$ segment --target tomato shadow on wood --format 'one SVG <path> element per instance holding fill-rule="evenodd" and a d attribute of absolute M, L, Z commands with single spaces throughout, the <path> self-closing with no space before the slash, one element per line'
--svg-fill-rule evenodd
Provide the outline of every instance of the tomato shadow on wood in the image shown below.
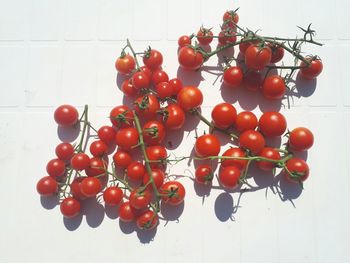
<path fill-rule="evenodd" d="M 142 244 L 147 244 L 154 240 L 154 238 L 157 232 L 158 227 L 152 228 L 154 229 L 144 230 L 138 229 L 136 230 L 137 236 L 139 240 Z"/>
<path fill-rule="evenodd" d="M 169 150 L 173 150 L 179 147 L 184 137 L 184 129 L 179 129 L 181 130 L 167 130 L 167 132 L 164 142 L 165 147 Z"/>
<path fill-rule="evenodd" d="M 40 196 L 40 202 L 43 208 L 47 209 L 48 210 L 52 210 L 54 208 L 58 205 L 59 205 L 59 198 L 56 194 L 55 196 L 50 196 L 44 197 L 46 196 Z"/>
<path fill-rule="evenodd" d="M 75 231 L 81 224 L 83 215 L 81 214 L 79 214 L 79 215 L 73 218 L 69 218 L 63 217 L 63 222 L 66 229 L 70 231 Z"/>
<path fill-rule="evenodd" d="M 57 129 L 57 134 L 59 138 L 62 142 L 71 142 L 75 141 L 78 137 L 80 133 L 80 123 L 77 123 L 77 124 L 71 127 L 66 127 L 58 126 Z"/>
<path fill-rule="evenodd" d="M 221 192 L 217 197 L 215 201 L 214 208 L 215 214 L 218 220 L 222 222 L 225 222 L 229 220 L 231 221 L 235 221 L 234 215 L 237 211 L 239 207 L 240 197 L 241 195 L 238 197 L 237 202 L 235 205 L 234 200 L 231 194 L 227 192 Z"/>
<path fill-rule="evenodd" d="M 201 70 L 195 71 L 184 70 L 183 68 L 179 67 L 178 66 L 177 73 L 177 78 L 181 79 L 181 82 L 182 80 L 184 86 L 193 86 L 198 87 L 198 86 L 203 79 L 204 81 L 204 79 L 201 74 Z"/>
<path fill-rule="evenodd" d="M 100 203 L 94 198 L 89 198 L 83 201 L 82 204 L 82 208 L 81 213 L 85 216 L 87 224 L 91 227 L 94 228 L 98 227 L 103 221 L 105 215 L 105 211 L 104 206 Z"/>
<path fill-rule="evenodd" d="M 110 206 L 105 204 L 105 206 L 104 207 L 106 216 L 111 219 L 117 219 L 119 216 L 118 210 L 118 206 Z"/>
<path fill-rule="evenodd" d="M 295 88 L 296 92 L 295 96 L 300 97 L 309 97 L 314 94 L 317 84 L 317 79 L 307 80 L 300 75 L 300 73 L 298 73 L 295 80 Z"/>
<path fill-rule="evenodd" d="M 161 202 L 160 209 L 161 209 L 161 213 L 165 222 L 164 226 L 166 226 L 167 225 L 169 221 L 174 221 L 179 222 L 179 219 L 182 214 L 184 210 L 185 205 L 185 201 L 180 204 L 176 206 L 174 206 Z"/>

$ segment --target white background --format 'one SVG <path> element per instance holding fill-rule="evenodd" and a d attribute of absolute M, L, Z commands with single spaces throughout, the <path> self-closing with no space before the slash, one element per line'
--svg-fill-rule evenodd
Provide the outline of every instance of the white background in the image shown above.
<path fill-rule="evenodd" d="M 350 91 L 348 81 L 350 51 L 349 0 L 330 1 L 302 0 L 289 1 L 273 0 L 257 1 L 165 0 L 99 0 L 0 0 L 0 159 L 1 173 L 0 262 L 96 262 L 100 261 L 133 262 L 140 260 L 144 262 L 221 262 L 225 260 L 240 262 L 346 262 L 350 240 L 349 177 Z M 165 53 L 164 67 L 172 78 L 180 74 L 186 84 L 197 84 L 202 77 L 200 87 L 205 95 L 203 111 L 208 117 L 211 107 L 224 99 L 233 103 L 238 109 L 253 110 L 260 116 L 261 111 L 281 108 L 278 104 L 268 104 L 260 96 L 240 91 L 234 92 L 220 91 L 219 81 L 214 85 L 215 76 L 207 73 L 187 75 L 178 70 L 176 54 L 178 36 L 197 31 L 200 25 L 218 28 L 223 12 L 240 6 L 240 24 L 253 29 L 263 29 L 264 34 L 294 37 L 298 32 L 296 25 L 306 26 L 311 21 L 325 47 L 307 47 L 308 52 L 320 55 L 325 65 L 323 74 L 314 83 L 302 85 L 299 97 L 295 97 L 291 109 L 281 107 L 287 118 L 289 127 L 306 126 L 314 131 L 315 145 L 306 157 L 312 171 L 304 191 L 285 183 L 281 183 L 282 198 L 265 187 L 273 183 L 269 175 L 256 172 L 250 182 L 258 186 L 259 190 L 242 194 L 237 212 L 232 208 L 238 204 L 239 192 L 227 193 L 222 190 L 193 187 L 193 182 L 187 178 L 183 180 L 187 190 L 185 205 L 175 210 L 166 209 L 165 216 L 170 222 L 161 222 L 156 232 L 144 233 L 136 231 L 133 226 L 120 225 L 115 210 L 109 208 L 105 214 L 103 206 L 90 202 L 83 207 L 84 216 L 74 220 L 63 220 L 54 200 L 41 200 L 35 189 L 36 181 L 45 175 L 45 166 L 48 160 L 54 157 L 54 146 L 60 142 L 57 127 L 53 120 L 53 110 L 58 104 L 67 103 L 79 106 L 80 111 L 85 103 L 90 105 L 91 117 L 96 126 L 109 123 L 107 117 L 111 107 L 122 103 L 122 93 L 117 89 L 114 64 L 126 37 L 130 38 L 137 50 L 142 51 L 149 45 Z M 186 132 L 172 135 L 173 144 L 183 143 L 173 152 L 178 156 L 190 154 L 195 134 Z M 184 174 L 190 177 L 193 166 L 183 162 L 172 169 L 172 174 Z M 186 125 L 187 130 L 194 128 L 191 119 Z M 207 65 L 216 65 L 215 57 Z M 201 125 L 197 132 L 202 133 L 205 127 Z"/>

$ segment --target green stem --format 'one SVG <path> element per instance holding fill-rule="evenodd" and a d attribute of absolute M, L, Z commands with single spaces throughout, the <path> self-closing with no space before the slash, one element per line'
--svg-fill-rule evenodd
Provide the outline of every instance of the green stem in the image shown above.
<path fill-rule="evenodd" d="M 88 105 L 85 105 L 83 114 L 84 118 L 83 122 L 84 124 L 81 136 L 79 143 L 77 147 L 77 151 L 79 152 L 83 152 L 83 143 L 85 136 L 87 128 L 88 125 L 89 127 L 88 118 Z"/>
<path fill-rule="evenodd" d="M 127 41 L 127 47 L 129 47 L 129 48 L 132 53 L 136 63 L 137 69 L 138 71 L 140 68 L 140 66 L 137 58 L 137 54 L 136 53 L 131 45 L 130 41 L 129 40 L 128 38 Z"/>

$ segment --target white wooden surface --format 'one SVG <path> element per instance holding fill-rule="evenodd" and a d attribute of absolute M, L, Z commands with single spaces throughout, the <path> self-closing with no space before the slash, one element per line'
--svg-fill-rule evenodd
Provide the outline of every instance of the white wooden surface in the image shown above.
<path fill-rule="evenodd" d="M 194 0 L 162 1 L 130 0 L 0 0 L 0 159 L 1 173 L 0 262 L 7 262 L 90 262 L 107 261 L 130 262 L 142 261 L 183 262 L 219 262 L 230 260 L 236 262 L 346 262 L 350 240 L 349 183 L 350 145 L 347 140 L 350 133 L 350 91 L 348 81 L 350 52 L 349 1 L 343 0 L 332 1 L 300 0 L 292 1 L 270 0 L 262 1 Z M 256 29 L 262 28 L 264 33 L 294 37 L 298 31 L 294 25 L 306 25 L 311 22 L 325 46 L 321 48 L 308 47 L 308 51 L 321 56 L 325 65 L 323 74 L 317 79 L 317 87 L 304 88 L 301 98 L 294 98 L 292 109 L 280 109 L 287 116 L 289 128 L 304 125 L 313 129 L 316 141 L 307 158 L 312 172 L 303 192 L 282 183 L 284 197 L 293 201 L 284 200 L 265 187 L 271 183 L 271 178 L 263 174 L 251 179 L 251 183 L 260 185 L 260 190 L 243 194 L 236 212 L 232 213 L 240 193 L 227 193 L 221 190 L 195 188 L 190 180 L 183 180 L 187 190 L 185 205 L 173 211 L 166 209 L 167 225 L 162 221 L 156 232 L 144 234 L 120 223 L 114 210 L 108 209 L 105 215 L 103 207 L 92 202 L 84 207 L 84 216 L 72 221 L 63 220 L 58 207 L 48 201 L 41 201 L 35 190 L 36 181 L 45 174 L 45 163 L 54 156 L 54 147 L 59 141 L 57 127 L 52 118 L 54 108 L 63 102 L 80 106 L 90 104 L 92 122 L 99 124 L 109 123 L 107 117 L 111 107 L 122 103 L 122 95 L 116 86 L 116 75 L 114 61 L 128 36 L 137 50 L 143 50 L 149 45 L 165 53 L 164 67 L 174 78 L 178 72 L 176 54 L 178 35 L 193 33 L 203 24 L 217 29 L 224 11 L 240 6 L 240 24 Z M 210 106 L 225 99 L 240 109 L 253 110 L 259 115 L 263 111 L 280 106 L 266 104 L 260 97 L 242 92 L 232 93 L 220 92 L 220 82 L 212 86 L 215 76 L 203 72 L 201 76 L 185 77 L 187 84 L 206 79 L 199 84 L 205 95 L 203 113 L 210 114 Z M 190 154 L 195 134 L 186 132 L 171 139 L 176 143 L 183 142 L 174 152 L 178 156 Z M 172 168 L 174 174 L 189 174 L 186 162 Z M 198 131 L 202 133 L 204 126 L 200 125 Z M 208 65 L 216 65 L 213 58 Z M 188 123 L 187 130 L 194 126 Z M 174 220 L 180 214 L 179 221 Z"/>

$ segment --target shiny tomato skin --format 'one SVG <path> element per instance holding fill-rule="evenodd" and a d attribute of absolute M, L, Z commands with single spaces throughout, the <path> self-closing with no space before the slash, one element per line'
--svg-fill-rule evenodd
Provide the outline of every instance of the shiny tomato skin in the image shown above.
<path fill-rule="evenodd" d="M 80 200 L 84 200 L 88 197 L 86 195 L 82 193 L 81 189 L 81 185 L 82 181 L 87 177 L 76 177 L 72 182 L 70 185 L 70 189 L 72 194 L 75 199 Z"/>
<path fill-rule="evenodd" d="M 286 168 L 292 173 L 300 173 L 300 176 L 296 177 L 296 178 L 291 176 L 287 171 L 285 171 L 285 175 L 288 181 L 295 183 L 297 183 L 305 181 L 309 176 L 309 168 L 306 162 L 303 160 L 299 158 L 292 158 L 286 162 Z"/>
<path fill-rule="evenodd" d="M 123 192 L 122 189 L 116 186 L 111 186 L 107 188 L 106 188 L 103 193 L 103 197 L 105 204 L 109 205 L 110 206 L 115 206 L 119 205 L 122 200 L 123 196 Z"/>
<path fill-rule="evenodd" d="M 210 29 L 206 29 L 202 27 L 201 27 L 199 31 L 197 33 L 197 38 L 198 42 L 202 45 L 208 45 L 212 42 L 213 38 L 213 33 Z"/>
<path fill-rule="evenodd" d="M 202 184 L 210 184 L 212 181 L 213 177 L 213 173 L 212 168 L 211 166 L 207 164 L 203 164 L 203 165 L 198 166 L 195 171 L 195 179 L 197 183 Z"/>
<path fill-rule="evenodd" d="M 141 69 L 140 70 L 146 74 L 149 79 L 153 78 L 152 77 L 152 72 L 147 66 L 143 66 L 139 68 Z"/>
<path fill-rule="evenodd" d="M 144 71 L 137 71 L 139 72 L 135 72 L 131 78 L 131 82 L 135 89 L 138 90 L 144 89 L 148 89 L 151 83 L 151 80 Z"/>
<path fill-rule="evenodd" d="M 200 52 L 195 50 L 192 47 L 186 46 L 180 49 L 178 53 L 178 61 L 181 67 L 186 70 L 196 70 L 200 68 L 204 61 L 204 57 L 203 56 Z"/>
<path fill-rule="evenodd" d="M 269 76 L 264 80 L 262 90 L 264 97 L 270 100 L 277 100 L 282 99 L 286 92 L 286 87 L 284 79 L 277 75 L 273 75 Z"/>
<path fill-rule="evenodd" d="M 168 156 L 166 148 L 163 146 L 158 145 L 156 146 L 150 146 L 146 148 L 146 154 L 149 160 L 154 161 L 158 161 L 160 162 L 155 162 L 150 164 L 152 168 L 155 168 L 164 167 L 164 162 L 167 158 Z"/>
<path fill-rule="evenodd" d="M 130 127 L 133 124 L 134 118 L 132 111 L 128 106 L 124 105 L 120 105 L 113 108 L 110 113 L 110 118 L 111 122 L 115 127 L 120 128 Z"/>
<path fill-rule="evenodd" d="M 147 94 L 136 99 L 135 104 L 135 108 L 136 112 L 139 116 L 140 117 L 146 119 L 151 119 L 156 118 L 157 114 L 157 111 L 161 110 L 160 109 L 160 105 L 158 100 L 156 96 L 152 94 Z"/>
<path fill-rule="evenodd" d="M 158 189 L 163 185 L 165 177 L 165 175 L 163 171 L 159 169 L 152 169 L 152 177 L 156 187 Z M 146 171 L 143 177 L 143 183 L 144 185 L 148 184 L 148 188 L 146 188 L 150 191 L 154 190 L 153 189 L 152 183 L 150 183 L 150 176 Z"/>
<path fill-rule="evenodd" d="M 124 56 L 118 57 L 115 63 L 115 67 L 117 71 L 121 74 L 125 75 L 129 74 L 134 70 L 136 65 L 135 60 L 131 55 L 127 54 Z"/>
<path fill-rule="evenodd" d="M 168 193 L 168 196 L 162 196 L 162 201 L 166 203 L 167 204 L 176 206 L 177 205 L 181 204 L 184 200 L 186 192 L 184 187 L 180 182 L 176 181 L 168 181 L 161 186 L 160 193 L 164 195 Z"/>
<path fill-rule="evenodd" d="M 247 111 L 243 111 L 238 114 L 237 115 L 235 121 L 235 127 L 237 131 L 241 133 L 247 130 L 255 130 L 258 124 L 258 120 L 256 116 L 253 112 Z"/>
<path fill-rule="evenodd" d="M 117 131 L 116 136 L 116 144 L 120 147 L 125 150 L 128 150 L 138 144 L 139 140 L 139 136 L 137 131 L 136 128 L 131 127 L 129 128 L 123 128 Z"/>
<path fill-rule="evenodd" d="M 158 224 L 158 216 L 151 210 L 147 210 L 143 212 L 138 217 L 136 220 L 136 224 L 139 229 L 144 230 L 150 230 L 155 228 Z"/>
<path fill-rule="evenodd" d="M 142 181 L 144 175 L 146 171 L 145 167 L 141 162 L 137 161 L 132 161 L 128 166 L 126 172 L 127 177 L 132 180 L 137 181 Z"/>
<path fill-rule="evenodd" d="M 74 154 L 74 147 L 69 143 L 61 143 L 57 145 L 55 151 L 57 157 L 64 162 L 69 162 L 73 156 Z"/>
<path fill-rule="evenodd" d="M 281 113 L 277 112 L 266 112 L 264 113 L 263 113 L 259 120 L 259 122 L 258 127 L 260 132 L 266 137 L 275 137 L 283 135 L 286 130 L 287 126 L 287 122 L 285 118 Z"/>
<path fill-rule="evenodd" d="M 228 86 L 232 88 L 236 88 L 236 87 L 240 86 L 243 80 L 243 72 L 240 66 L 232 66 L 225 70 L 223 77 L 224 83 Z"/>
<path fill-rule="evenodd" d="M 54 118 L 56 122 L 59 126 L 66 127 L 72 126 L 78 122 L 79 113 L 75 107 L 71 105 L 65 104 L 66 105 L 62 105 L 57 108 L 54 113 Z"/>
<path fill-rule="evenodd" d="M 109 126 L 103 126 L 101 127 L 100 127 L 97 133 L 98 133 L 98 136 L 102 142 L 103 141 L 106 145 L 110 145 L 116 142 L 115 141 L 116 132 L 113 127 Z"/>
<path fill-rule="evenodd" d="M 314 137 L 312 133 L 309 129 L 303 127 L 299 127 L 294 129 L 289 133 L 289 146 L 292 150 L 301 151 L 305 151 L 309 149 L 313 146 L 314 141 Z"/>
<path fill-rule="evenodd" d="M 218 156 L 221 147 L 219 139 L 215 135 L 211 134 L 204 134 L 196 139 L 195 148 L 196 155 L 199 157 Z"/>
<path fill-rule="evenodd" d="M 143 136 L 144 142 L 148 145 L 156 145 L 161 144 L 164 139 L 166 134 L 166 130 L 164 126 L 161 122 L 155 120 L 151 120 L 146 123 L 145 124 L 143 127 Z"/>
<path fill-rule="evenodd" d="M 156 50 L 152 49 L 148 51 L 147 50 L 143 58 L 144 65 L 152 71 L 154 71 L 160 68 L 163 62 L 163 58 L 162 53 Z"/>
<path fill-rule="evenodd" d="M 52 159 L 47 163 L 46 170 L 49 175 L 54 178 L 60 177 L 60 176 L 64 175 L 65 171 L 65 164 L 62 160 L 58 159 Z"/>
<path fill-rule="evenodd" d="M 90 158 L 87 154 L 83 153 L 76 153 L 71 159 L 71 165 L 74 170 L 80 171 L 86 169 L 90 164 Z"/>
<path fill-rule="evenodd" d="M 139 92 L 139 90 L 135 88 L 136 87 L 132 84 L 131 79 L 127 79 L 123 81 L 121 86 L 121 90 L 124 94 L 125 96 L 132 97 L 136 97 Z"/>
<path fill-rule="evenodd" d="M 176 96 L 183 87 L 183 84 L 181 80 L 177 78 L 174 78 L 169 80 L 169 84 L 171 88 L 173 93 L 172 95 Z"/>
<path fill-rule="evenodd" d="M 103 159 L 96 157 L 94 157 L 90 159 L 90 163 L 89 166 L 85 169 L 85 173 L 89 176 L 93 177 L 94 176 L 98 176 L 104 174 L 105 174 L 106 167 L 107 165 Z"/>
<path fill-rule="evenodd" d="M 113 159 L 115 167 L 123 169 L 126 169 L 132 161 L 133 160 L 131 155 L 126 151 L 120 150 L 118 149 L 116 153 L 113 155 Z"/>
<path fill-rule="evenodd" d="M 203 100 L 203 95 L 201 91 L 196 87 L 191 86 L 187 86 L 183 88 L 182 88 L 178 94 L 177 96 L 177 100 L 178 104 L 184 111 L 188 111 L 192 109 L 197 108 L 202 104 Z"/>
<path fill-rule="evenodd" d="M 222 129 L 226 129 L 232 126 L 235 122 L 237 114 L 237 112 L 234 106 L 228 103 L 224 102 L 225 103 L 220 103 L 215 106 L 212 111 L 211 114 L 212 119 L 215 126 Z"/>
<path fill-rule="evenodd" d="M 243 81 L 242 83 L 244 88 L 250 91 L 255 92 L 261 89 L 263 82 L 262 74 L 256 71 L 248 71 L 244 76 Z"/>
<path fill-rule="evenodd" d="M 99 140 L 92 142 L 90 146 L 90 150 L 91 154 L 95 157 L 100 157 L 107 153 L 108 149 L 108 147 L 103 141 Z"/>
<path fill-rule="evenodd" d="M 102 185 L 99 179 L 95 177 L 87 177 L 83 179 L 81 183 L 81 191 L 85 196 L 89 197 L 93 197 L 97 195 L 102 189 Z"/>
<path fill-rule="evenodd" d="M 142 209 L 146 208 L 151 201 L 151 197 L 152 197 L 149 191 L 145 190 L 141 191 L 141 189 L 134 189 L 130 194 L 129 198 L 130 204 L 133 208 L 138 209 Z"/>
<path fill-rule="evenodd" d="M 57 181 L 52 177 L 50 176 L 45 176 L 38 181 L 36 187 L 38 193 L 42 196 L 51 196 L 57 193 L 58 187 Z"/>
<path fill-rule="evenodd" d="M 234 166 L 240 169 L 240 170 L 244 170 L 245 169 L 248 162 L 247 160 L 230 159 L 226 159 L 222 160 L 221 167 Z M 222 155 L 222 156 L 233 157 L 237 157 L 242 158 L 247 157 L 245 151 L 244 152 L 241 148 L 235 147 L 231 147 L 231 148 L 225 151 Z"/>
<path fill-rule="evenodd" d="M 271 58 L 271 49 L 268 47 L 260 47 L 256 45 L 252 45 L 247 48 L 247 49 L 245 53 L 245 63 L 248 68 L 253 70 L 257 70 L 259 71 L 264 69 L 266 65 L 270 64 Z"/>
<path fill-rule="evenodd" d="M 223 20 L 224 22 L 227 21 L 231 21 L 235 23 L 236 25 L 239 21 L 239 15 L 235 12 L 232 10 L 228 11 L 226 11 L 223 16 Z"/>
<path fill-rule="evenodd" d="M 300 65 L 300 66 L 304 68 L 301 68 L 300 71 L 301 76 L 308 80 L 314 79 L 315 78 L 322 72 L 323 68 L 323 64 L 319 58 L 311 57 L 307 57 L 309 58 L 306 58 L 310 63 L 309 67 L 305 62 L 302 61 Z"/>
<path fill-rule="evenodd" d="M 157 84 L 155 89 L 158 97 L 162 99 L 164 99 L 173 95 L 173 87 L 167 82 L 161 82 Z"/>
<path fill-rule="evenodd" d="M 178 44 L 180 48 L 188 45 L 191 45 L 191 38 L 189 36 L 185 35 L 181 36 L 180 36 L 178 40 Z"/>
<path fill-rule="evenodd" d="M 235 166 L 226 166 L 228 167 L 221 168 L 219 172 L 219 181 L 223 187 L 230 189 L 234 188 L 238 185 L 240 177 L 240 169 Z"/>
<path fill-rule="evenodd" d="M 268 43 L 268 45 L 271 49 L 271 63 L 276 63 L 280 61 L 284 56 L 284 48 L 281 47 L 281 46 L 270 43 Z"/>
<path fill-rule="evenodd" d="M 64 217 L 68 218 L 72 218 L 77 216 L 80 212 L 80 210 L 81 206 L 79 201 L 72 197 L 67 197 L 69 198 L 65 198 L 60 205 L 60 210 Z"/>
<path fill-rule="evenodd" d="M 221 31 L 218 36 L 218 41 L 220 45 L 227 45 L 231 43 L 235 43 L 237 39 L 236 33 L 234 31 L 230 30 L 228 31 Z"/>
<path fill-rule="evenodd" d="M 258 154 L 264 147 L 265 145 L 265 140 L 263 136 L 260 132 L 252 130 L 248 130 L 244 132 L 239 136 L 239 146 L 250 151 L 250 152 L 254 154 Z"/>
<path fill-rule="evenodd" d="M 119 217 L 121 221 L 126 222 L 130 222 L 134 221 L 137 217 L 139 213 L 140 212 L 131 206 L 129 201 L 126 201 L 119 206 L 118 211 Z"/>
<path fill-rule="evenodd" d="M 258 155 L 262 157 L 275 160 L 279 160 L 281 158 L 280 154 L 276 149 L 268 147 L 265 147 Z M 266 161 L 256 161 L 257 165 L 261 170 L 268 171 L 272 171 L 275 166 L 275 163 Z"/>
<path fill-rule="evenodd" d="M 182 128 L 185 122 L 185 113 L 181 107 L 176 104 L 169 104 L 165 109 L 167 113 L 163 120 L 165 127 L 172 130 L 177 130 Z"/>
<path fill-rule="evenodd" d="M 167 73 L 165 71 L 161 70 L 157 70 L 153 72 L 151 80 L 153 85 L 156 86 L 160 83 L 163 82 L 167 82 L 169 81 L 169 77 Z"/>

